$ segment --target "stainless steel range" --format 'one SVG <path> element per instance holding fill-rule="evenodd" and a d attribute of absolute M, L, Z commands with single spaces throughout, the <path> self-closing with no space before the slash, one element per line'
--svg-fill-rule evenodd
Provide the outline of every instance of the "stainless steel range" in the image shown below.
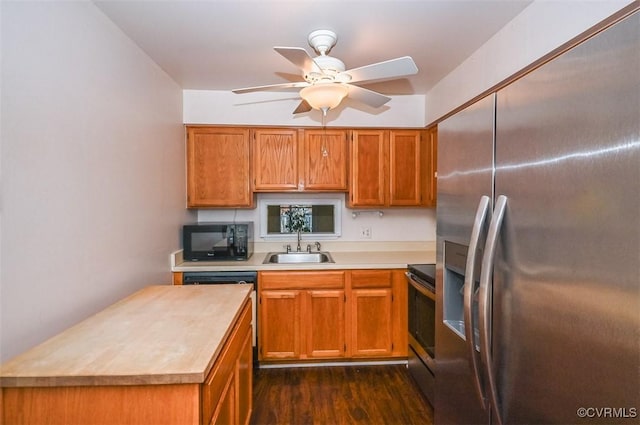
<path fill-rule="evenodd" d="M 408 283 L 408 325 L 409 331 L 408 370 L 422 392 L 432 405 L 434 404 L 435 388 L 435 264 L 414 264 L 409 266 L 406 274 Z"/>

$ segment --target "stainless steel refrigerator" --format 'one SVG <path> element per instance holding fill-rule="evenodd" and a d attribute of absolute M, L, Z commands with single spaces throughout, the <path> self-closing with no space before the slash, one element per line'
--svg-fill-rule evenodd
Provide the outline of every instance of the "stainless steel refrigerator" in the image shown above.
<path fill-rule="evenodd" d="M 436 294 L 436 394 L 434 410 L 436 424 L 511 424 L 638 423 L 640 419 L 640 12 L 634 13 L 439 124 Z"/>

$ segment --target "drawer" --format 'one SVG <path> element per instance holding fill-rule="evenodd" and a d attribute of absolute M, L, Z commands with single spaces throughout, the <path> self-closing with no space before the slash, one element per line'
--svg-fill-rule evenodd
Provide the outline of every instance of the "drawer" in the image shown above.
<path fill-rule="evenodd" d="M 345 280 L 345 271 L 328 271 L 324 272 L 308 271 L 275 271 L 271 272 L 259 272 L 258 285 L 260 289 L 333 289 L 344 288 Z"/>
<path fill-rule="evenodd" d="M 391 270 L 353 270 L 350 272 L 351 276 L 351 288 L 386 288 L 392 286 L 392 274 Z"/>

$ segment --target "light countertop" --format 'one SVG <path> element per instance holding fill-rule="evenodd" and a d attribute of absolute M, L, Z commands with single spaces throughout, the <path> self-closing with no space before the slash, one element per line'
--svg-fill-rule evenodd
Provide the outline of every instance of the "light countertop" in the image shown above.
<path fill-rule="evenodd" d="M 250 270 L 254 271 L 277 270 L 324 270 L 347 269 L 387 269 L 404 268 L 409 264 L 435 264 L 435 243 L 427 243 L 411 244 L 403 243 L 347 244 L 335 244 L 324 243 L 322 250 L 329 252 L 335 263 L 275 264 L 262 264 L 268 252 L 282 251 L 281 246 L 260 246 L 260 251 L 256 252 L 246 261 L 183 261 L 182 251 L 176 251 L 171 256 L 171 271 L 176 272 L 221 271 L 243 271 Z"/>
<path fill-rule="evenodd" d="M 4 387 L 47 386 L 171 384 L 182 383 L 202 383 L 216 360 L 233 324 L 238 318 L 243 306 L 250 298 L 252 285 L 234 285 L 162 286 L 149 286 L 126 298 L 0 366 L 0 384 Z"/>

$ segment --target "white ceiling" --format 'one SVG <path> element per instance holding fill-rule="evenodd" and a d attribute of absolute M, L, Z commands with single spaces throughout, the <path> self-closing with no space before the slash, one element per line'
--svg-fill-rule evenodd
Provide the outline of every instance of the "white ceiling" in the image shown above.
<path fill-rule="evenodd" d="M 94 0 L 96 5 L 184 89 L 223 90 L 301 80 L 297 68 L 273 50 L 273 46 L 302 47 L 315 56 L 307 41 L 307 34 L 316 29 L 330 29 L 338 33 L 338 42 L 330 53 L 343 61 L 348 69 L 407 55 L 412 56 L 419 70 L 417 75 L 397 80 L 370 84 L 365 87 L 388 95 L 425 94 L 433 86 L 532 2 L 532 0 L 415 0 L 411 1 L 385 0 L 368 1 L 358 0 L 320 1 L 296 0 L 140 0 L 104 1 Z"/>

